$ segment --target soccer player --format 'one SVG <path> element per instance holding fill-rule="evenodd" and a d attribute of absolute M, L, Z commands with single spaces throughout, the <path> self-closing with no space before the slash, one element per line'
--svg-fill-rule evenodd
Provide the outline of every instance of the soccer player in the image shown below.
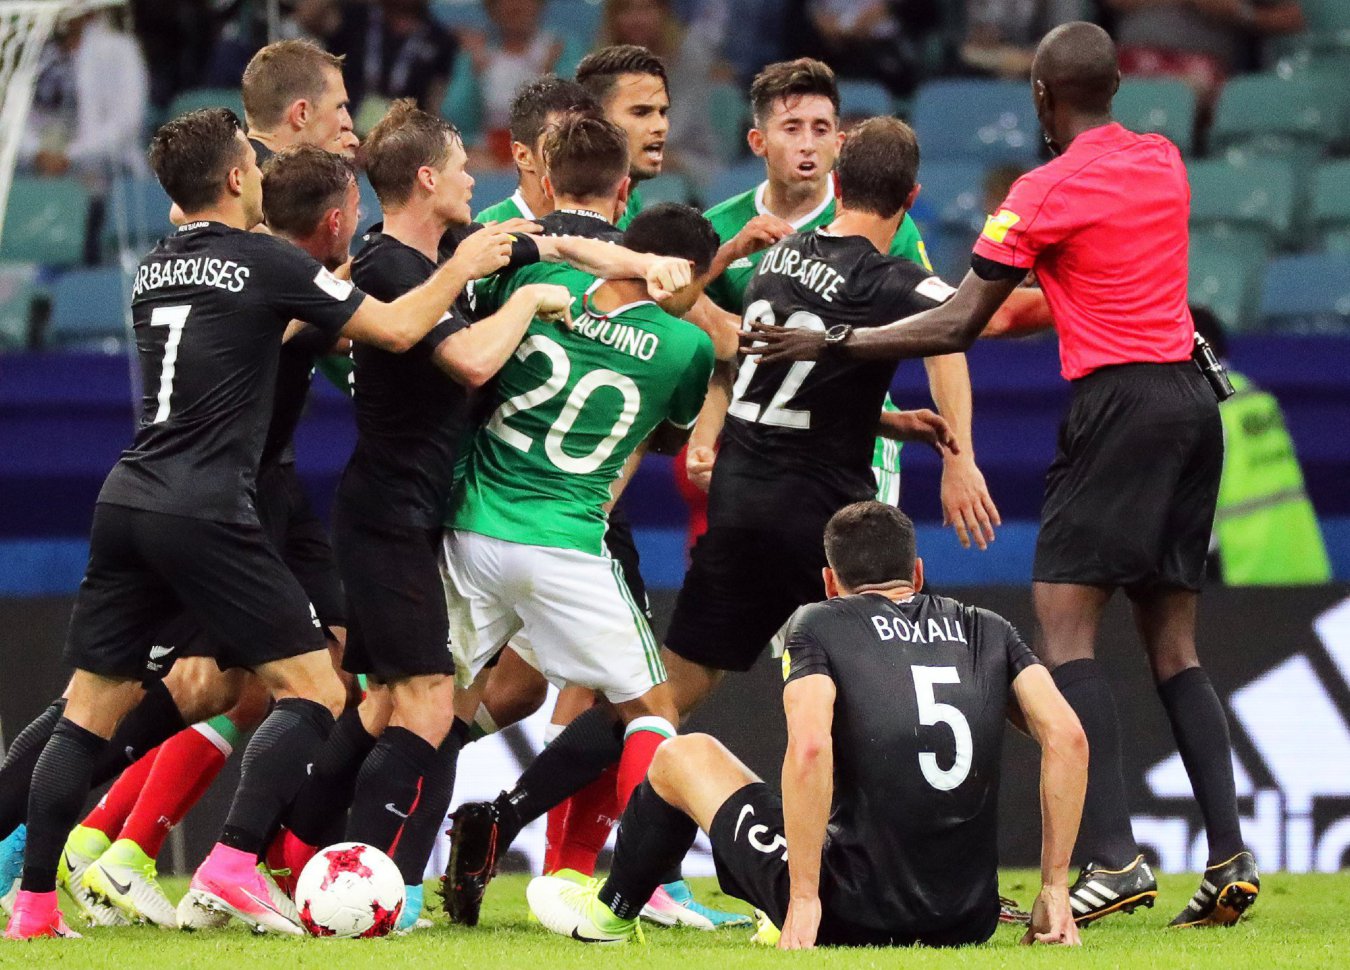
<path fill-rule="evenodd" d="M 283 332 L 293 318 L 330 332 L 406 350 L 425 334 L 469 279 L 500 267 L 510 250 L 509 235 L 487 231 L 423 286 L 390 305 L 373 300 L 286 241 L 247 231 L 262 219 L 261 176 L 253 149 L 232 112 L 218 109 L 190 113 L 161 127 L 151 144 L 150 161 L 158 179 L 189 221 L 141 262 L 133 289 L 133 313 L 145 391 L 137 437 L 108 476 L 96 507 L 89 566 L 73 611 L 65 658 L 76 668 L 65 710 L 34 769 L 22 885 L 5 935 L 11 939 L 72 935 L 56 907 L 55 880 L 60 852 L 87 792 L 92 765 L 141 691 L 151 630 L 181 608 L 191 612 L 218 645 L 222 661 L 254 669 L 278 701 L 249 744 L 242 778 L 220 839 L 194 877 L 191 891 L 199 901 L 267 929 L 299 934 L 299 925 L 276 907 L 257 869 L 258 853 L 345 700 L 310 604 L 259 526 L 253 496 Z M 358 195 L 354 181 L 343 212 L 354 228 Z"/>
<path fill-rule="evenodd" d="M 977 240 L 971 268 L 954 297 L 940 308 L 878 329 L 815 335 L 755 324 L 745 343 L 777 367 L 795 361 L 878 361 L 959 350 L 969 345 L 1030 269 L 1036 272 L 1059 331 L 1062 374 L 1073 383 L 1073 398 L 1049 474 L 1033 575 L 1033 595 L 1040 631 L 1035 647 L 1085 728 L 1093 752 L 1079 853 L 1085 862 L 1071 895 L 1079 923 L 1154 903 L 1158 888 L 1132 834 L 1121 768 L 1119 725 L 1110 687 L 1093 654 L 1102 610 L 1117 588 L 1128 594 L 1158 689 L 1205 822 L 1210 859 L 1199 890 L 1172 926 L 1233 924 L 1260 892 L 1255 859 L 1242 843 L 1226 715 L 1196 653 L 1195 620 L 1222 466 L 1223 444 L 1216 396 L 1191 360 L 1195 333 L 1187 304 L 1188 188 L 1184 165 L 1175 146 L 1160 136 L 1131 134 L 1110 117 L 1119 77 L 1116 48 L 1105 30 L 1077 21 L 1052 30 L 1039 44 L 1032 71 L 1032 98 L 1055 159 L 1019 179 Z"/>
<path fill-rule="evenodd" d="M 1068 893 L 1068 868 L 1086 784 L 1088 749 L 1081 727 L 1047 672 L 1009 624 L 997 615 L 923 592 L 923 572 L 911 521 L 891 505 L 865 500 L 834 513 L 824 533 L 826 600 L 800 609 L 790 627 L 783 699 L 788 731 L 781 798 L 714 738 L 696 733 L 663 744 L 622 818 L 612 873 L 605 882 L 581 886 L 548 876 L 533 880 L 526 891 L 532 911 L 549 930 L 585 942 L 621 942 L 636 935 L 637 913 L 667 867 L 685 856 L 700 828 L 709 835 L 722 888 L 758 907 L 781 932 L 779 947 L 932 945 L 956 946 L 989 940 L 999 920 L 997 833 L 998 778 L 1005 718 L 1024 724 L 1041 747 L 1042 885 L 1024 942 L 1079 944 Z"/>
<path fill-rule="evenodd" d="M 554 201 L 544 183 L 545 169 L 543 145 L 547 130 L 572 112 L 592 113 L 599 110 L 593 98 L 577 82 L 552 75 L 545 75 L 524 84 L 516 93 L 510 108 L 511 151 L 518 175 L 518 187 L 511 196 L 482 210 L 475 219 L 480 222 L 498 222 L 513 218 L 537 219 L 553 211 Z"/>

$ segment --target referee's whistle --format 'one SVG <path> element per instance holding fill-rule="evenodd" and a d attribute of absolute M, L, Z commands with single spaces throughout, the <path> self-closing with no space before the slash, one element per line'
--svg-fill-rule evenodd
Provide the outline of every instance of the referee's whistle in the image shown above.
<path fill-rule="evenodd" d="M 1219 402 L 1223 402 L 1235 394 L 1235 390 L 1230 380 L 1225 367 L 1215 354 L 1211 346 L 1200 333 L 1196 332 L 1194 336 L 1194 344 L 1192 359 L 1210 386 Z"/>

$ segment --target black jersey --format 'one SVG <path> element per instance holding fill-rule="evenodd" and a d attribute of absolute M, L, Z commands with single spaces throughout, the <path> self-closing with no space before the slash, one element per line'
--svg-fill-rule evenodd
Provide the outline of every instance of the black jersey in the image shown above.
<path fill-rule="evenodd" d="M 306 328 L 282 346 L 280 351 L 272 415 L 265 440 L 261 461 L 262 465 L 294 463 L 293 438 L 304 411 L 317 359 L 331 352 L 335 342 L 333 336 L 315 328 Z"/>
<path fill-rule="evenodd" d="M 882 403 L 895 369 L 894 361 L 855 360 L 828 351 L 817 361 L 760 365 L 755 357 L 744 360 L 734 390 L 709 498 L 709 524 L 820 534 L 830 515 L 848 503 L 873 497 L 877 487 L 870 465 Z M 767 251 L 746 290 L 744 319 L 821 331 L 843 323 L 857 328 L 883 325 L 940 304 L 952 289 L 908 259 L 885 255 L 860 236 L 837 236 L 820 230 L 789 236 Z"/>
<path fill-rule="evenodd" d="M 292 318 L 308 322 L 335 337 L 366 297 L 360 289 L 334 276 L 298 247 L 272 236 L 235 229 L 213 222 L 196 222 L 161 240 L 139 267 L 132 289 L 133 322 L 144 387 L 137 434 L 106 480 L 98 501 L 154 511 L 228 522 L 255 523 L 254 484 L 272 408 L 282 334 Z"/>
<path fill-rule="evenodd" d="M 899 936 L 938 932 L 982 917 L 997 920 L 997 800 L 1003 729 L 1013 678 L 1038 661 L 1006 619 L 939 596 L 917 595 L 900 604 L 874 593 L 830 599 L 801 608 L 790 624 L 785 661 L 788 682 L 817 673 L 830 677 L 836 686 L 833 727 L 834 795 L 824 862 L 833 884 L 830 912 L 853 926 Z"/>
<path fill-rule="evenodd" d="M 564 209 L 555 211 L 537 220 L 543 229 L 545 235 L 554 236 L 574 236 L 618 243 L 622 242 L 623 232 L 599 214 L 585 210 Z"/>
<path fill-rule="evenodd" d="M 373 522 L 406 527 L 433 528 L 440 523 L 452 481 L 458 443 L 465 432 L 468 392 L 436 364 L 434 354 L 444 340 L 470 324 L 460 301 L 450 307 L 440 322 L 411 349 L 401 354 L 366 345 L 353 346 L 353 396 L 358 440 L 339 484 L 338 499 L 345 513 Z M 352 280 L 378 299 L 393 300 L 424 282 L 435 273 L 436 264 L 424 254 L 382 232 L 370 231 L 352 263 Z"/>

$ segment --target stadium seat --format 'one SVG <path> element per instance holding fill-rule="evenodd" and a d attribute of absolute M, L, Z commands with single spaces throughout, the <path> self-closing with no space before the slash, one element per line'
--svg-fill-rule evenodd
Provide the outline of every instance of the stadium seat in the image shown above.
<path fill-rule="evenodd" d="M 920 88 L 915 100 L 914 125 L 925 159 L 979 159 L 990 165 L 1000 162 L 1022 162 L 1029 165 L 1037 162 L 1041 144 L 1040 130 L 1027 84 L 987 80 L 947 80 L 931 82 Z"/>
<path fill-rule="evenodd" d="M 1281 332 L 1350 334 L 1350 251 L 1297 255 L 1274 260 L 1268 265 L 1263 288 L 1260 314 L 1264 328 Z"/>
<path fill-rule="evenodd" d="M 434 18 L 444 26 L 453 30 L 469 29 L 487 31 L 491 25 L 486 13 L 485 4 L 480 0 L 432 0 L 430 10 Z"/>
<path fill-rule="evenodd" d="M 0 260 L 15 260 L 61 267 L 77 265 L 83 261 L 89 204 L 89 193 L 78 179 L 68 178 L 15 177 L 12 183 L 0 246 Z"/>
<path fill-rule="evenodd" d="M 743 92 L 735 85 L 723 82 L 712 85 L 709 100 L 710 119 L 716 136 L 718 153 L 723 163 L 729 165 L 743 158 L 748 151 L 746 137 L 751 121 L 749 104 Z"/>
<path fill-rule="evenodd" d="M 115 181 L 107 198 L 107 206 L 101 231 L 102 253 L 105 262 L 117 252 L 120 243 L 124 239 L 129 252 L 139 258 L 158 240 L 175 229 L 169 219 L 172 202 L 155 179 L 120 178 Z"/>
<path fill-rule="evenodd" d="M 1236 162 L 1217 160 L 1193 162 L 1188 167 L 1191 189 L 1191 223 L 1193 227 L 1224 230 L 1231 234 L 1252 235 L 1276 245 L 1292 244 L 1296 240 L 1297 224 L 1295 216 L 1296 182 L 1292 165 L 1285 161 L 1265 158 L 1252 158 Z"/>
<path fill-rule="evenodd" d="M 953 161 L 930 164 L 926 160 L 921 163 L 918 179 L 922 189 L 911 214 L 924 232 L 956 230 L 962 232 L 978 233 L 985 217 L 983 193 L 985 167 L 982 163 L 971 161 Z"/>
<path fill-rule="evenodd" d="M 56 281 L 52 294 L 52 309 L 47 332 L 47 343 L 60 345 L 93 344 L 110 341 L 122 341 L 126 339 L 125 309 L 130 303 L 130 277 L 116 266 L 92 269 L 75 269 L 64 274 Z"/>
<path fill-rule="evenodd" d="M 674 173 L 668 173 L 641 183 L 641 194 L 644 205 L 649 205 L 660 202 L 675 202 L 688 204 L 695 195 L 689 182 L 684 176 Z"/>
<path fill-rule="evenodd" d="M 474 174 L 475 182 L 472 204 L 475 211 L 480 211 L 508 197 L 516 190 L 519 180 L 515 169 L 500 171 L 485 170 Z"/>
<path fill-rule="evenodd" d="M 753 156 L 726 168 L 708 184 L 707 195 L 708 207 L 718 204 L 734 196 L 756 187 L 765 180 L 765 164 L 763 159 Z"/>
<path fill-rule="evenodd" d="M 1173 141 L 1185 155 L 1190 155 L 1193 149 L 1196 108 L 1196 99 L 1193 89 L 1183 81 L 1163 78 L 1131 78 L 1123 82 L 1113 102 L 1113 116 L 1127 129 L 1141 133 L 1159 133 Z"/>
<path fill-rule="evenodd" d="M 560 34 L 564 34 L 581 44 L 585 51 L 596 46 L 601 23 L 603 4 L 589 0 L 548 0 L 542 19 L 543 28 Z"/>
<path fill-rule="evenodd" d="M 360 216 L 358 223 L 357 239 L 373 225 L 382 220 L 382 210 L 378 199 L 366 175 L 362 173 L 358 178 L 358 187 L 360 198 Z"/>
<path fill-rule="evenodd" d="M 1343 0 L 1300 0 L 1300 6 L 1303 12 L 1308 31 L 1311 35 L 1323 37 L 1342 35 L 1350 32 L 1350 5 Z"/>
<path fill-rule="evenodd" d="M 840 80 L 838 84 L 840 100 L 840 114 L 845 119 L 859 119 L 893 114 L 894 108 L 892 96 L 886 87 L 877 82 L 860 80 Z"/>
<path fill-rule="evenodd" d="M 1341 250 L 1350 249 L 1350 160 L 1340 160 L 1322 164 L 1316 172 L 1312 197 L 1312 221 L 1318 239 L 1329 248 Z"/>
<path fill-rule="evenodd" d="M 1259 240 L 1248 237 L 1209 234 L 1203 231 L 1192 234 L 1189 258 L 1189 299 L 1191 303 L 1206 306 L 1214 312 L 1231 332 L 1237 333 L 1252 330 L 1256 323 L 1256 312 L 1259 301 L 1261 271 L 1266 259 L 1266 249 Z"/>
<path fill-rule="evenodd" d="M 37 289 L 35 284 L 37 266 L 27 263 L 0 263 L 0 349 L 20 349 L 26 347 L 29 341 L 33 300 Z"/>
<path fill-rule="evenodd" d="M 173 98 L 168 107 L 166 121 L 188 112 L 205 108 L 226 107 L 231 108 L 242 121 L 244 117 L 242 97 L 238 88 L 197 88 L 184 91 Z"/>
<path fill-rule="evenodd" d="M 1296 153 L 1314 157 L 1340 139 L 1344 131 L 1346 97 L 1342 86 L 1321 75 L 1300 75 L 1287 79 L 1266 73 L 1234 77 L 1222 90 L 1209 136 L 1211 148 L 1216 150 L 1239 149 L 1249 153 L 1270 155 Z"/>

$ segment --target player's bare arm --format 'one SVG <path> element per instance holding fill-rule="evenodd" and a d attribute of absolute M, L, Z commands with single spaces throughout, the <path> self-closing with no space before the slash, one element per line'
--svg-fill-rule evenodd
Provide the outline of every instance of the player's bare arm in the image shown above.
<path fill-rule="evenodd" d="M 1021 942 L 1081 945 L 1069 898 L 1069 865 L 1080 822 L 1087 780 L 1088 744 L 1077 716 L 1058 690 L 1046 668 L 1038 664 L 1025 668 L 1012 682 L 1013 695 L 1028 730 L 1041 747 L 1040 793 L 1042 817 L 1041 890 L 1034 904 L 1031 924 Z"/>
<path fill-rule="evenodd" d="M 565 287 L 552 284 L 528 284 L 515 291 L 500 310 L 469 327 L 455 333 L 441 342 L 435 351 L 435 360 L 438 366 L 457 382 L 469 388 L 479 388 L 488 382 L 513 354 L 534 317 L 558 319 L 570 329 L 572 322 L 570 310 L 574 298 Z"/>
<path fill-rule="evenodd" d="M 717 306 L 706 294 L 701 296 L 684 318 L 706 332 L 713 341 L 715 356 L 718 361 L 729 361 L 735 359 L 741 318 Z M 704 273 L 705 279 L 710 277 Z"/>
<path fill-rule="evenodd" d="M 716 459 L 716 449 L 732 398 L 736 368 L 734 360 L 719 360 L 715 366 L 703 407 L 690 434 L 686 456 L 686 471 L 689 478 L 700 490 L 707 492 L 710 488 L 712 472 Z"/>
<path fill-rule="evenodd" d="M 960 446 L 960 451 L 944 454 L 941 490 L 944 524 L 953 526 L 963 548 L 969 548 L 972 541 L 983 551 L 994 538 L 994 525 L 1001 524 L 998 512 L 989 494 L 983 475 L 975 464 L 971 427 L 972 399 L 968 366 L 963 353 L 925 358 L 924 363 L 929 379 L 931 395 L 941 414 L 947 419 Z"/>
<path fill-rule="evenodd" d="M 647 282 L 649 295 L 658 302 L 690 283 L 693 274 L 687 261 L 653 254 L 639 253 L 606 241 L 575 236 L 541 236 L 536 240 L 542 262 L 566 262 L 583 272 L 603 278 L 627 278 L 642 279 Z"/>
<path fill-rule="evenodd" d="M 753 218 L 733 237 L 721 246 L 706 276 L 709 281 L 717 278 L 735 261 L 762 251 L 795 231 L 791 224 L 781 218 L 770 213 L 764 213 Z"/>
<path fill-rule="evenodd" d="M 786 684 L 783 697 L 788 731 L 788 744 L 782 771 L 784 830 L 789 847 L 790 904 L 779 942 L 780 949 L 808 949 L 814 947 L 822 915 L 819 891 L 821 862 L 833 788 L 833 752 L 831 731 L 836 690 L 833 680 L 823 675 L 808 675 Z"/>
<path fill-rule="evenodd" d="M 903 411 L 883 411 L 880 416 L 877 433 L 879 437 L 905 442 L 926 444 L 942 455 L 959 453 L 960 445 L 948 422 L 938 413 L 929 409 L 914 409 Z"/>

